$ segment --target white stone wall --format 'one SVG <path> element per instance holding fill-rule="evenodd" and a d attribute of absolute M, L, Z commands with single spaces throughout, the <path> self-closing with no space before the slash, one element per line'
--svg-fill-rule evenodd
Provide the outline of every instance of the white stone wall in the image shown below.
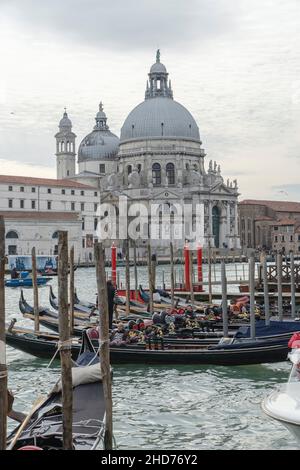
<path fill-rule="evenodd" d="M 58 155 L 56 160 L 57 168 L 57 179 L 71 178 L 75 176 L 75 154 L 73 155 Z"/>
<path fill-rule="evenodd" d="M 105 175 L 109 174 L 114 173 L 117 171 L 117 161 L 115 160 L 103 159 L 104 160 L 91 161 L 87 161 L 79 162 L 78 166 L 79 170 L 79 174 L 86 171 L 95 173 L 100 174 L 100 164 L 105 165 Z M 102 172 L 101 175 L 103 174 Z"/>
<path fill-rule="evenodd" d="M 6 234 L 10 231 L 14 231 L 18 234 L 18 238 L 5 238 L 6 255 L 9 251 L 9 246 L 17 246 L 17 255 L 30 255 L 32 247 L 36 247 L 36 255 L 54 255 L 55 247 L 58 243 L 58 238 L 51 238 L 55 232 L 59 230 L 64 230 L 68 231 L 68 236 L 69 248 L 74 244 L 75 260 L 77 263 L 78 258 L 82 257 L 81 242 L 81 224 L 80 220 L 76 221 L 49 221 L 18 219 L 5 219 L 5 230 Z"/>
<path fill-rule="evenodd" d="M 84 220 L 84 229 L 81 230 L 80 243 L 81 247 L 80 254 L 82 260 L 93 259 L 93 247 L 86 247 L 86 235 L 90 235 L 97 236 L 94 226 L 95 219 L 97 216 L 97 211 L 100 200 L 100 192 L 95 188 L 90 189 L 74 187 L 75 188 L 65 187 L 49 186 L 30 184 L 0 183 L 0 211 L 13 211 L 54 212 L 78 212 Z M 9 200 L 12 200 L 12 208 L 9 207 Z M 35 201 L 35 209 L 32 208 L 32 201 Z M 51 203 L 51 209 L 48 209 L 48 203 Z M 12 186 L 12 191 L 9 190 L 9 186 Z M 35 192 L 32 192 L 32 188 L 35 188 Z M 74 207 L 72 209 L 72 203 L 74 203 Z M 83 248 L 83 239 L 85 240 Z M 23 192 L 21 188 L 25 188 Z M 21 205 L 23 200 L 23 208 Z M 52 191 L 49 194 L 48 190 Z"/>

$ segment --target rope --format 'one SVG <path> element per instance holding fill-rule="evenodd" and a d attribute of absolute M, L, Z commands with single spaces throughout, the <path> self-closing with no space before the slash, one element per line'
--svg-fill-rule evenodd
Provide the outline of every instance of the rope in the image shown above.
<path fill-rule="evenodd" d="M 5 378 L 8 377 L 7 370 L 5 371 L 0 371 L 0 380 Z"/>
<path fill-rule="evenodd" d="M 60 350 L 71 350 L 72 343 L 72 339 L 67 339 L 69 340 L 62 341 L 58 341 L 57 346 L 57 348 L 52 358 L 47 366 L 48 369 L 52 364 L 52 363 L 56 357 L 56 356 Z"/>

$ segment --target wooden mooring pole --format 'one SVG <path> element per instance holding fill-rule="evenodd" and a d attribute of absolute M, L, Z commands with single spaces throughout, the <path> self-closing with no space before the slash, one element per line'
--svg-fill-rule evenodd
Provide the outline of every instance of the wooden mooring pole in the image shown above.
<path fill-rule="evenodd" d="M 278 316 L 280 321 L 284 320 L 283 319 L 283 310 L 282 291 L 282 254 L 278 252 L 277 255 L 277 282 L 278 302 Z"/>
<path fill-rule="evenodd" d="M 106 416 L 105 421 L 105 427 L 104 446 L 105 450 L 111 450 L 113 446 L 113 430 L 112 407 L 112 385 L 110 365 L 109 336 L 109 317 L 108 306 L 107 287 L 105 273 L 105 264 L 103 247 L 101 243 L 95 242 L 94 252 L 96 267 L 97 286 L 98 292 L 100 319 L 99 329 L 100 327 L 100 349 L 99 353 L 105 403 Z"/>
<path fill-rule="evenodd" d="M 156 288 L 156 264 L 157 260 L 156 255 L 154 252 L 151 256 L 151 261 L 152 267 L 151 272 L 152 288 L 152 292 L 154 292 Z"/>
<path fill-rule="evenodd" d="M 267 271 L 267 261 L 266 254 L 265 251 L 262 255 L 262 264 L 263 278 L 264 298 L 264 305 L 265 323 L 266 325 L 270 325 L 270 317 L 269 296 L 268 282 Z"/>
<path fill-rule="evenodd" d="M 39 332 L 39 302 L 38 293 L 37 276 L 36 255 L 36 251 L 34 246 L 32 249 L 32 278 L 33 286 L 34 306 L 34 326 L 35 332 Z"/>
<path fill-rule="evenodd" d="M 149 292 L 149 309 L 150 313 L 153 313 L 153 287 L 152 280 L 153 282 L 152 271 L 152 263 L 151 248 L 151 244 L 149 240 L 147 248 L 148 260 L 148 272 Z"/>
<path fill-rule="evenodd" d="M 61 365 L 62 397 L 63 423 L 63 450 L 72 450 L 72 417 L 73 401 L 72 380 L 71 357 L 71 352 L 70 331 L 68 309 L 68 232 L 64 231 L 59 231 L 58 260 L 58 290 L 59 312 L 59 342 Z"/>
<path fill-rule="evenodd" d="M 252 340 L 254 340 L 256 335 L 255 328 L 255 261 L 254 254 L 252 253 L 249 259 L 249 279 L 250 301 L 250 335 Z"/>
<path fill-rule="evenodd" d="M 170 267 L 171 273 L 170 271 L 171 290 L 171 303 L 173 309 L 175 306 L 174 293 L 175 287 L 174 268 L 174 253 L 173 244 L 174 243 L 170 242 Z"/>
<path fill-rule="evenodd" d="M 72 337 L 74 330 L 74 298 L 75 294 L 74 279 L 74 246 L 72 246 L 70 250 L 69 264 L 70 266 L 70 282 L 69 286 L 70 292 L 69 291 L 70 317 L 69 315 L 70 323 L 70 334 Z"/>
<path fill-rule="evenodd" d="M 221 273 L 222 293 L 222 311 L 223 329 L 223 333 L 224 337 L 228 337 L 228 315 L 227 294 L 227 286 L 226 269 L 225 262 L 224 258 L 222 258 L 221 265 Z"/>
<path fill-rule="evenodd" d="M 0 216 L 0 450 L 6 450 L 7 426 L 7 410 L 8 406 L 7 399 L 7 375 L 6 354 L 5 331 L 5 282 L 4 278 L 5 274 L 5 228 L 3 216 Z"/>
<path fill-rule="evenodd" d="M 137 254 L 136 243 L 134 240 L 133 245 L 133 254 L 134 268 L 134 272 L 135 290 L 135 300 L 138 300 L 138 278 L 137 261 Z"/>
<path fill-rule="evenodd" d="M 126 264 L 125 269 L 125 273 L 126 281 L 125 279 L 126 289 L 126 311 L 125 309 L 126 316 L 128 316 L 130 312 L 130 268 L 129 249 L 129 239 L 125 239 L 125 260 Z"/>
<path fill-rule="evenodd" d="M 296 317 L 296 308 L 295 289 L 295 267 L 294 258 L 294 254 L 291 250 L 290 255 L 290 267 L 291 273 L 290 277 L 291 287 L 291 315 L 294 320 Z"/>

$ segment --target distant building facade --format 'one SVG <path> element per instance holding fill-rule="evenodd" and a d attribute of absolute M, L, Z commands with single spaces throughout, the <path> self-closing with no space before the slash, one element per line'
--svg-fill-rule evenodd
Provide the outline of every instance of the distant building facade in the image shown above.
<path fill-rule="evenodd" d="M 30 254 L 32 247 L 36 246 L 36 252 L 41 255 L 54 254 L 58 230 L 68 230 L 70 243 L 74 245 L 77 260 L 79 258 L 83 261 L 93 260 L 93 241 L 97 236 L 99 192 L 96 188 L 68 179 L 61 180 L 4 175 L 0 175 L 0 214 L 4 216 L 6 229 L 6 236 L 7 254 Z"/>
<path fill-rule="evenodd" d="M 300 246 L 300 242 L 297 231 L 300 224 L 300 203 L 296 202 L 257 200 L 244 200 L 239 203 L 239 225 L 241 244 L 242 248 L 262 249 L 278 251 L 278 250 L 287 252 L 291 250 L 299 252 Z"/>

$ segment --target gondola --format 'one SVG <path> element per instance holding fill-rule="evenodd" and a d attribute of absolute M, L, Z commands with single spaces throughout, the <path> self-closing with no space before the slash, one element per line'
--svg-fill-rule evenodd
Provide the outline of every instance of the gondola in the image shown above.
<path fill-rule="evenodd" d="M 99 359 L 87 338 L 83 342 L 76 363 L 76 367 L 72 367 L 73 393 L 73 414 L 72 439 L 73 450 L 93 450 L 99 447 L 100 441 L 104 438 L 105 426 L 105 404 Z M 59 381 L 49 395 L 33 408 L 22 423 L 8 436 L 8 449 L 13 450 L 31 449 L 44 450 L 63 450 L 62 392 Z"/>
<path fill-rule="evenodd" d="M 86 301 L 79 300 L 76 290 L 75 289 L 74 296 L 74 304 L 79 305 L 80 305 L 89 309 L 97 308 L 96 307 L 96 305 L 97 304 Z"/>
<path fill-rule="evenodd" d="M 158 307 L 160 305 L 167 307 L 171 306 L 171 298 L 168 292 L 161 289 L 154 289 L 154 306 Z M 139 287 L 139 295 L 143 302 L 147 304 L 149 303 L 149 294 L 145 291 L 141 285 Z M 179 307 L 183 308 L 187 306 L 192 304 L 187 301 L 179 297 L 175 297 L 175 304 Z M 194 303 L 193 306 L 194 309 L 200 311 L 204 311 L 205 306 L 204 308 L 203 304 L 198 304 Z"/>
<path fill-rule="evenodd" d="M 288 342 L 291 335 L 295 332 L 300 331 L 300 322 L 292 321 L 270 321 L 270 325 L 267 327 L 263 321 L 256 321 L 256 337 L 265 340 L 280 340 Z M 197 339 L 199 344 L 211 342 L 213 344 L 217 343 L 223 335 L 222 325 L 216 326 L 210 331 L 203 331 L 199 328 L 178 328 L 174 334 L 164 336 L 166 342 L 173 342 L 182 338 L 182 343 L 186 342 L 189 338 L 195 345 Z M 40 309 L 40 323 L 53 331 L 58 332 L 58 313 L 45 309 Z M 89 327 L 95 326 L 96 322 L 92 323 L 88 318 L 85 320 L 74 318 L 74 328 L 73 332 L 74 336 L 81 336 L 83 329 Z M 250 338 L 251 334 L 251 330 L 248 324 L 229 331 L 229 336 L 237 338 Z M 25 300 L 22 291 L 19 302 L 20 311 L 29 319 L 34 320 L 33 309 Z M 132 315 L 120 317 L 118 318 L 125 322 L 134 319 Z"/>
<path fill-rule="evenodd" d="M 74 304 L 74 312 L 78 312 L 89 315 L 95 314 L 97 313 L 95 307 L 91 308 L 86 307 L 82 305 L 75 303 Z M 56 310 L 58 310 L 58 300 L 56 296 L 54 295 L 53 291 L 52 286 L 50 286 L 49 295 L 49 301 L 51 306 Z"/>
<path fill-rule="evenodd" d="M 58 318 L 58 311 L 52 311 L 46 308 L 40 307 L 39 310 L 39 321 L 40 325 L 48 328 L 53 331 L 58 332 L 59 325 Z M 73 336 L 81 336 L 84 329 L 89 327 L 93 327 L 98 324 L 95 322 L 91 322 L 91 319 L 87 316 L 84 318 L 77 318 L 76 314 L 75 312 L 74 319 Z M 21 295 L 19 301 L 19 308 L 24 317 L 33 321 L 35 321 L 34 311 L 33 307 L 25 300 L 22 290 Z"/>
<path fill-rule="evenodd" d="M 248 339 L 229 339 L 229 342 L 221 340 L 217 345 L 184 346 L 164 345 L 163 341 L 159 343 L 151 343 L 131 345 L 110 347 L 110 358 L 112 364 L 123 363 L 164 364 L 186 364 L 241 365 L 277 362 L 286 360 L 288 349 L 287 342 L 258 340 L 252 341 Z M 34 356 L 49 359 L 53 357 L 56 352 L 57 344 L 57 338 L 49 338 L 35 335 L 33 331 L 29 333 L 20 330 L 12 329 L 12 331 L 6 331 L 6 341 L 8 345 Z M 72 357 L 76 357 L 81 347 L 80 342 L 77 338 L 72 341 Z"/>
<path fill-rule="evenodd" d="M 19 308 L 21 312 L 23 315 L 28 314 L 33 314 L 34 312 L 34 308 L 25 300 L 23 290 L 21 290 L 19 301 Z M 40 306 L 39 309 L 39 315 L 42 316 L 46 316 L 54 318 L 58 318 L 58 314 L 57 311 L 52 311 L 49 309 L 45 307 Z"/>

